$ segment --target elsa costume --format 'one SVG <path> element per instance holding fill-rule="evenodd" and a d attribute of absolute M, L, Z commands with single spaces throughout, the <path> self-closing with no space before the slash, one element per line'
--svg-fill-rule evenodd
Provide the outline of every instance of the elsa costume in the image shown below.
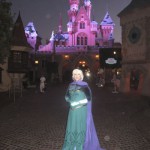
<path fill-rule="evenodd" d="M 92 96 L 91 91 L 87 83 L 83 81 L 75 81 L 71 83 L 68 88 L 65 97 L 66 101 L 69 102 L 70 106 L 68 117 L 67 125 L 66 130 L 65 138 L 62 150 L 103 150 L 100 146 L 98 138 L 96 132 L 93 120 L 91 109 L 92 103 L 91 105 Z"/>

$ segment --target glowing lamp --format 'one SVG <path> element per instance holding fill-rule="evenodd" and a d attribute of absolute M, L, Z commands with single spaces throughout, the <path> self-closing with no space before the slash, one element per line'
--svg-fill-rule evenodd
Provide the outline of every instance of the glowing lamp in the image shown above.
<path fill-rule="evenodd" d="M 40 62 L 37 60 L 35 60 L 35 64 L 38 64 Z"/>
<path fill-rule="evenodd" d="M 95 58 L 98 59 L 99 59 L 99 55 L 95 55 Z"/>
<path fill-rule="evenodd" d="M 88 71 L 86 74 L 89 78 L 90 74 Z"/>
<path fill-rule="evenodd" d="M 64 56 L 66 60 L 67 59 L 69 58 L 69 55 L 66 55 Z"/>
<path fill-rule="evenodd" d="M 113 52 L 115 56 L 116 52 L 116 51 Z"/>

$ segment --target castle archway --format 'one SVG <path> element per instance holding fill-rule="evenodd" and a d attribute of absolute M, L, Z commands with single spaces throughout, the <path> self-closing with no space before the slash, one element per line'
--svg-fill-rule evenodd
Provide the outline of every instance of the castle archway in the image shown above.
<path fill-rule="evenodd" d="M 88 55 L 90 56 L 83 54 L 79 54 L 77 57 L 77 55 L 73 57 L 72 57 L 64 62 L 63 61 L 62 72 L 63 78 L 64 80 L 68 80 L 69 78 L 69 81 L 72 77 L 72 73 L 73 69 L 78 68 L 82 70 L 85 76 L 86 78 L 88 74 L 90 76 L 90 80 L 93 79 L 91 80 L 95 79 L 97 72 L 97 71 L 99 67 L 99 61 L 96 60 L 94 56 L 96 55 Z"/>

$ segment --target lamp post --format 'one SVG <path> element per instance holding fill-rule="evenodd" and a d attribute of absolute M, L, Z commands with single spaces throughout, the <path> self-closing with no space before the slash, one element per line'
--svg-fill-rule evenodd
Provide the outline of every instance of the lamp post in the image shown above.
<path fill-rule="evenodd" d="M 36 51 L 35 53 L 34 66 L 34 83 L 37 84 L 36 81 L 37 83 L 37 76 L 38 66 L 39 62 L 37 58 Z"/>
<path fill-rule="evenodd" d="M 39 47 L 41 44 L 41 37 L 37 36 L 36 38 L 36 42 L 34 50 L 34 75 L 33 82 L 36 83 L 37 81 L 38 67 L 39 62 L 37 58 L 37 52 L 39 48 Z"/>

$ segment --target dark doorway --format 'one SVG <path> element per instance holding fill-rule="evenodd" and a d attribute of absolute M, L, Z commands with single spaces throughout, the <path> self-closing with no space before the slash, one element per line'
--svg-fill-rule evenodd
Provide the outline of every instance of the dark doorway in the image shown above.
<path fill-rule="evenodd" d="M 138 90 L 139 80 L 139 72 L 136 70 L 134 68 L 131 72 L 130 77 L 130 88 L 134 90 Z"/>

